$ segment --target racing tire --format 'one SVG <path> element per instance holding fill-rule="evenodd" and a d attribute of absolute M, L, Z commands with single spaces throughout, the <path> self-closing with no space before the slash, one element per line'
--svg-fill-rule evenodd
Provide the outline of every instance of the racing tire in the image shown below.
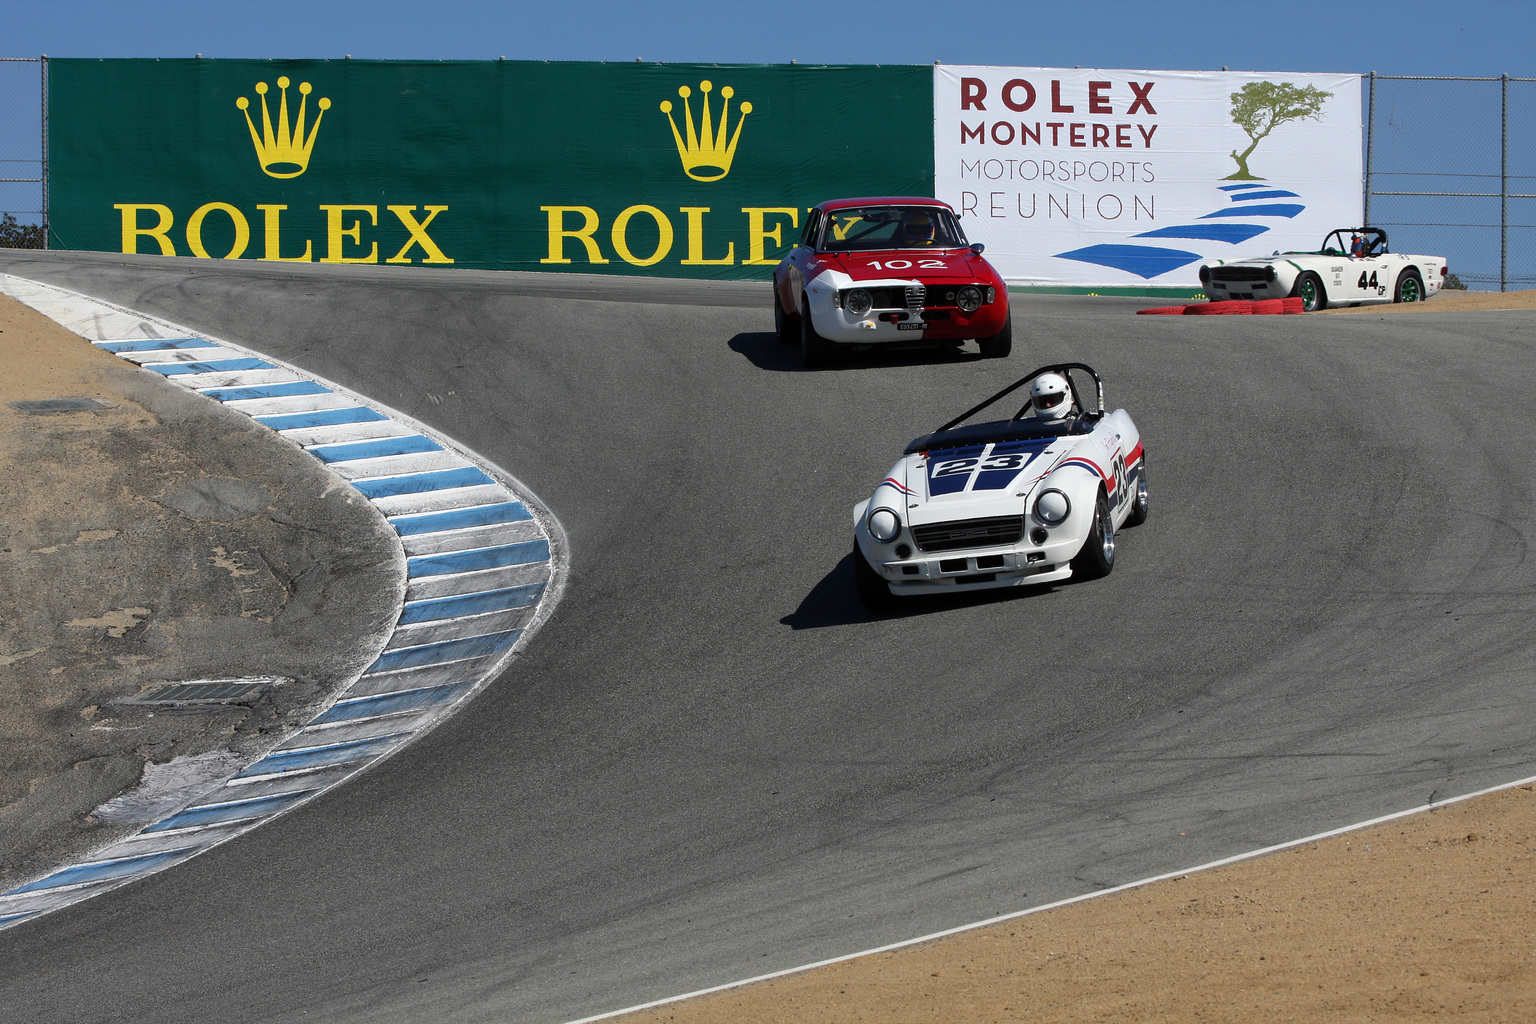
<path fill-rule="evenodd" d="M 1404 271 L 1398 278 L 1394 291 L 1394 303 L 1416 302 L 1423 301 L 1424 295 L 1424 288 L 1418 273 L 1410 269 Z"/>
<path fill-rule="evenodd" d="M 1290 294 L 1301 299 L 1304 312 L 1320 311 L 1327 308 L 1328 302 L 1326 293 L 1321 280 L 1315 272 L 1307 271 L 1298 277 Z"/>
<path fill-rule="evenodd" d="M 1140 468 L 1138 472 L 1133 499 L 1129 513 L 1123 524 L 1124 528 L 1138 526 L 1146 521 L 1149 509 L 1149 497 L 1146 476 L 1146 460 L 1143 454 Z"/>
<path fill-rule="evenodd" d="M 809 368 L 825 366 L 832 362 L 834 355 L 834 345 L 816 331 L 811 315 L 808 299 L 803 297 L 800 309 L 800 337 L 803 365 Z"/>
<path fill-rule="evenodd" d="M 773 285 L 773 302 L 775 333 L 781 343 L 791 344 L 799 341 L 799 330 L 783 309 L 780 302 L 778 289 L 776 281 Z"/>
<path fill-rule="evenodd" d="M 887 583 L 869 564 L 856 540 L 853 547 L 853 562 L 856 591 L 860 601 L 870 611 L 888 611 L 895 607 L 897 599 L 891 592 Z"/>
<path fill-rule="evenodd" d="M 1011 353 L 1012 341 L 1011 308 L 1004 323 L 999 331 L 993 335 L 976 339 L 983 358 L 1005 358 Z"/>
<path fill-rule="evenodd" d="M 1115 557 L 1115 534 L 1113 521 L 1105 495 L 1101 488 L 1095 507 L 1094 524 L 1080 551 L 1071 561 L 1074 578 L 1088 580 L 1103 578 L 1109 575 L 1113 568 Z"/>

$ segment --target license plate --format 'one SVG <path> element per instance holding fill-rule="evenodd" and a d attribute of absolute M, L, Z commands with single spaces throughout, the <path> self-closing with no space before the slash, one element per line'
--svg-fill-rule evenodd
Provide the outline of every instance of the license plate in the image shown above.
<path fill-rule="evenodd" d="M 909 321 L 896 324 L 898 330 L 904 331 L 915 330 L 921 330 L 925 329 L 927 325 L 927 321 Z"/>

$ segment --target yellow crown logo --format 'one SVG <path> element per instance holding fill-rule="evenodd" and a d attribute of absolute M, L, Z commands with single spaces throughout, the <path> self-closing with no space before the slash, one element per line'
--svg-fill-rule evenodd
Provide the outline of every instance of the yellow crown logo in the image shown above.
<path fill-rule="evenodd" d="M 306 139 L 305 132 L 307 98 L 313 88 L 307 81 L 298 85 L 302 97 L 295 122 L 290 132 L 287 91 L 290 81 L 287 77 L 278 77 L 277 82 L 281 95 L 278 127 L 275 134 L 267 103 L 268 84 L 264 82 L 257 82 L 254 89 L 261 97 L 262 133 L 258 134 L 249 112 L 250 101 L 244 97 L 236 99 L 236 106 L 243 111 L 260 164 L 265 173 L 276 178 L 294 178 L 305 172 L 324 111 L 330 108 L 332 102 L 327 98 L 318 99 L 319 112 Z"/>
<path fill-rule="evenodd" d="M 701 131 L 696 133 L 692 108 L 687 101 L 692 92 L 687 85 L 678 88 L 685 116 L 686 140 L 672 115 L 673 105 L 670 100 L 661 101 L 660 108 L 668 117 L 685 174 L 699 181 L 714 181 L 724 178 L 729 172 L 745 118 L 753 110 L 751 102 L 742 102 L 735 131 L 727 143 L 729 102 L 734 94 L 733 87 L 727 86 L 720 91 L 723 98 L 717 133 L 713 130 L 709 99 L 713 83 L 701 80 L 699 88 L 702 94 Z"/>

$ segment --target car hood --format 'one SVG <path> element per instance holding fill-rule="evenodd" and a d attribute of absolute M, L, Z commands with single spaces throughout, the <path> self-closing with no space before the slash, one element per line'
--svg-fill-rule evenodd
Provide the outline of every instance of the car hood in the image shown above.
<path fill-rule="evenodd" d="M 891 250 L 825 255 L 823 260 L 827 268 L 845 275 L 854 282 L 906 278 L 971 280 L 990 277 L 989 266 L 984 259 L 968 249 L 935 250 Z"/>
<path fill-rule="evenodd" d="M 1083 441 L 1082 435 L 1003 442 L 908 455 L 894 468 L 889 482 L 899 482 L 907 507 L 906 517 L 913 525 L 1015 514 L 1022 511 L 1026 498 L 1037 482 L 1069 456 Z"/>

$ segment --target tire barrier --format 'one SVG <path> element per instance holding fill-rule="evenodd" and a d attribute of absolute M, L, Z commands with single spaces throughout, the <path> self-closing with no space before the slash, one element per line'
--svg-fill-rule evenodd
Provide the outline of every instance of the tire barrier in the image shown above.
<path fill-rule="evenodd" d="M 1285 315 L 1304 313 L 1303 300 L 1297 296 L 1264 300 L 1224 300 L 1175 306 L 1145 308 L 1136 311 L 1138 315 Z"/>

